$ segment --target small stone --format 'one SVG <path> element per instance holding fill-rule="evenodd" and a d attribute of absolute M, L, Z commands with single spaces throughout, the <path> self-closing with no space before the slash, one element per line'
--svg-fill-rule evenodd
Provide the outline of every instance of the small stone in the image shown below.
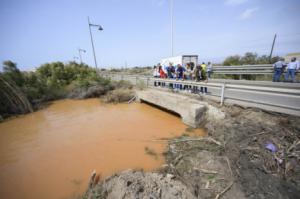
<path fill-rule="evenodd" d="M 129 186 L 133 183 L 131 181 L 127 181 L 127 186 Z"/>
<path fill-rule="evenodd" d="M 167 174 L 166 177 L 170 179 L 174 179 L 175 177 L 175 176 L 171 174 Z"/>

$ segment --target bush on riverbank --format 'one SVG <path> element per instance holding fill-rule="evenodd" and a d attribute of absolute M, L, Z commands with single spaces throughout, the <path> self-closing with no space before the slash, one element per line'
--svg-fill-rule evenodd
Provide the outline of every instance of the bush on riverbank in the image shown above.
<path fill-rule="evenodd" d="M 129 102 L 135 95 L 134 91 L 129 89 L 118 89 L 110 91 L 103 97 L 104 102 L 109 103 L 114 103 Z"/>
<path fill-rule="evenodd" d="M 4 118 L 14 114 L 22 114 L 30 111 L 30 109 L 19 109 L 27 100 L 36 110 L 43 103 L 53 100 L 65 98 L 67 97 L 77 99 L 81 99 L 97 97 L 104 95 L 110 91 L 118 88 L 121 89 L 126 89 L 126 92 L 120 92 L 110 93 L 109 101 L 111 100 L 115 102 L 121 101 L 125 99 L 129 89 L 132 89 L 132 85 L 128 82 L 123 81 L 117 82 L 113 82 L 98 75 L 96 70 L 85 64 L 79 64 L 75 62 L 64 63 L 60 62 L 47 63 L 40 66 L 33 72 L 23 72 L 18 69 L 17 64 L 11 61 L 5 61 L 3 64 L 3 72 L 0 73 L 0 77 L 4 81 L 0 81 L 0 106 L 1 104 L 0 113 Z M 116 100 L 112 100 L 113 96 L 117 96 Z M 11 94 L 15 94 L 13 98 Z"/>

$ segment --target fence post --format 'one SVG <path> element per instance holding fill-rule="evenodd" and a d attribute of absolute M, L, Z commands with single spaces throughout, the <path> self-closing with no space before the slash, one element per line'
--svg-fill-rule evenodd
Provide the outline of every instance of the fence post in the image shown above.
<path fill-rule="evenodd" d="M 149 85 L 149 78 L 147 76 L 146 85 L 147 89 Z"/>
<path fill-rule="evenodd" d="M 124 80 L 124 76 L 122 74 L 121 76 L 121 80 Z"/>
<path fill-rule="evenodd" d="M 225 83 L 223 83 L 221 89 L 221 94 L 220 98 L 221 96 L 220 103 L 222 106 L 224 102 L 225 86 Z"/>
<path fill-rule="evenodd" d="M 135 85 L 137 85 L 138 79 L 137 75 L 136 77 L 136 81 Z"/>

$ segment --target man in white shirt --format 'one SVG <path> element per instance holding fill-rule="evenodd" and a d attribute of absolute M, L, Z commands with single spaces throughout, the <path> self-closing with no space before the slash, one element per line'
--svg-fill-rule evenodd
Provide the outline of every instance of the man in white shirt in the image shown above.
<path fill-rule="evenodd" d="M 296 58 L 292 58 L 291 62 L 287 65 L 287 72 L 285 76 L 285 81 L 288 81 L 289 77 L 290 75 L 291 77 L 292 82 L 295 82 L 295 74 L 299 64 L 298 63 L 297 61 L 296 63 Z"/>
<path fill-rule="evenodd" d="M 295 78 L 297 82 L 297 74 L 299 73 L 300 69 L 300 61 L 298 60 L 296 60 L 297 66 L 296 73 L 295 74 Z M 298 80 L 298 82 L 299 82 L 299 81 Z"/>
<path fill-rule="evenodd" d="M 206 68 L 206 71 L 208 79 L 212 78 L 211 77 L 212 70 L 212 66 L 211 62 L 208 62 L 208 64 Z"/>
<path fill-rule="evenodd" d="M 297 66 L 297 71 L 299 71 L 300 69 L 300 61 L 298 60 L 296 60 Z"/>
<path fill-rule="evenodd" d="M 279 82 L 280 78 L 284 68 L 287 65 L 284 63 L 284 59 L 282 57 L 280 60 L 273 64 L 274 69 L 273 82 Z"/>

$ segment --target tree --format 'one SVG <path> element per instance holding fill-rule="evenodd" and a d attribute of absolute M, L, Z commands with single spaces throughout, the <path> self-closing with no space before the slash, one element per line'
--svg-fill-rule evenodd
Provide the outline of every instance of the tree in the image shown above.
<path fill-rule="evenodd" d="M 22 74 L 18 68 L 17 69 L 17 64 L 9 60 L 3 62 L 3 76 L 7 81 L 11 81 L 15 83 L 18 86 L 22 86 L 23 82 L 24 84 L 24 79 Z"/>
<path fill-rule="evenodd" d="M 11 61 L 11 60 L 7 60 L 3 62 L 3 70 L 5 73 L 8 72 L 19 72 L 21 71 L 17 68 L 17 64 Z"/>
<path fill-rule="evenodd" d="M 256 61 L 256 64 L 269 64 L 269 56 L 265 55 L 261 55 L 263 56 L 258 57 Z"/>
<path fill-rule="evenodd" d="M 243 56 L 236 55 L 227 57 L 223 63 L 223 65 L 227 66 L 246 65 L 265 64 L 269 64 L 270 60 L 269 61 L 269 56 L 265 55 L 260 56 L 259 57 L 257 53 L 250 52 L 246 52 Z M 242 77 L 246 79 L 251 80 L 256 78 L 256 76 L 252 75 L 242 75 Z M 280 59 L 282 57 L 276 56 L 271 59 L 271 63 L 274 63 Z M 239 79 L 239 75 L 228 75 L 232 78 L 235 79 Z"/>
<path fill-rule="evenodd" d="M 280 60 L 280 59 L 284 59 L 282 58 L 284 57 L 276 56 L 271 58 L 271 62 L 272 64 Z M 287 61 L 286 59 L 285 61 Z"/>
<path fill-rule="evenodd" d="M 235 56 L 231 56 L 227 57 L 223 63 L 223 65 L 227 66 L 236 65 L 240 65 L 241 63 L 241 57 L 238 55 L 233 55 Z"/>
<path fill-rule="evenodd" d="M 258 55 L 256 53 L 248 52 L 241 58 L 240 62 L 241 60 L 241 64 L 246 65 L 253 65 L 257 63 L 257 59 Z"/>
<path fill-rule="evenodd" d="M 227 57 L 223 63 L 223 65 L 227 66 L 236 65 L 246 65 L 263 64 L 268 64 L 270 63 L 269 56 L 265 55 L 259 56 L 256 54 L 258 53 L 248 52 L 243 56 L 236 55 Z M 271 58 L 271 63 L 274 63 L 281 59 L 283 57 L 276 56 Z"/>

